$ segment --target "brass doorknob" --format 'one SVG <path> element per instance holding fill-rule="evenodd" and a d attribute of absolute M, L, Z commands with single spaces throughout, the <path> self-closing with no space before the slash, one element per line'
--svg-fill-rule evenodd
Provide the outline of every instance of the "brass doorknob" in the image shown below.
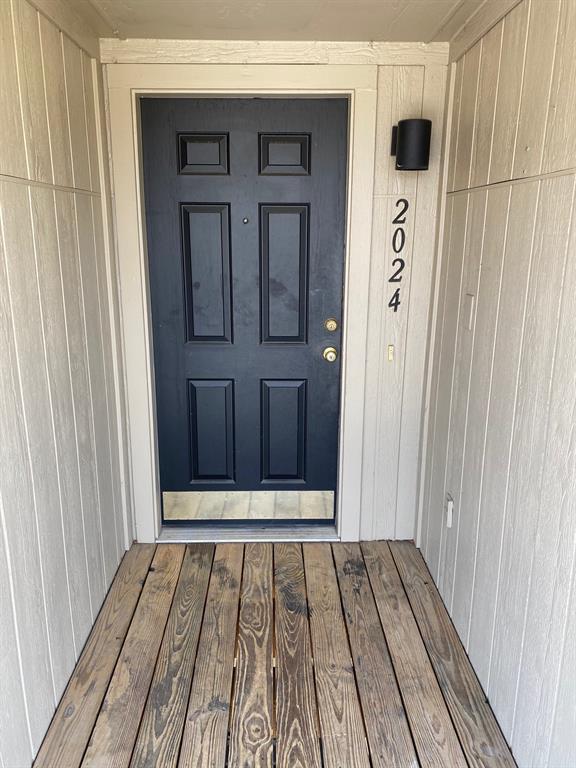
<path fill-rule="evenodd" d="M 335 362 L 338 356 L 337 350 L 334 347 L 330 346 L 324 349 L 322 354 L 324 358 L 327 362 Z"/>

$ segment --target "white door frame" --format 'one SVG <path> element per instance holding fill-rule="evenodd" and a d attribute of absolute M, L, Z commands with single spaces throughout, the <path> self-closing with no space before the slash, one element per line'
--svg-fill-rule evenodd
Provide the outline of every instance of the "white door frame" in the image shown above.
<path fill-rule="evenodd" d="M 343 541 L 358 541 L 360 531 L 362 458 L 373 191 L 377 96 L 377 66 L 370 65 L 107 64 L 108 91 L 122 324 L 124 345 L 123 358 L 126 383 L 132 494 L 136 539 L 140 542 L 155 542 L 162 533 L 151 324 L 141 171 L 141 152 L 138 101 L 142 95 L 176 95 L 235 96 L 243 95 L 296 96 L 347 96 L 350 104 L 346 248 L 343 317 L 341 397 L 337 518 L 337 535 Z"/>

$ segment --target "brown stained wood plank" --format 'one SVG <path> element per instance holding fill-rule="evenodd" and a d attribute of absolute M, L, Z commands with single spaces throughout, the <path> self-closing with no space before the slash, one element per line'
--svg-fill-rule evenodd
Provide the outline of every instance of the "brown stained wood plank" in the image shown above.
<path fill-rule="evenodd" d="M 237 619 L 243 556 L 243 544 L 219 544 L 216 548 L 198 650 L 196 664 L 184 730 L 179 766 L 189 768 L 223 768 L 225 761 L 236 641 Z"/>
<path fill-rule="evenodd" d="M 318 707 L 323 744 L 323 759 L 325 768 L 339 768 L 343 766 L 368 767 L 370 763 L 363 719 L 356 686 L 351 655 L 342 610 L 334 563 L 329 545 L 313 543 L 303 546 L 312 643 Z"/>
<path fill-rule="evenodd" d="M 157 547 L 153 561 L 121 652 L 82 764 L 83 768 L 122 768 L 128 766 L 148 692 L 164 630 L 178 579 L 185 549 L 184 545 L 163 545 Z"/>
<path fill-rule="evenodd" d="M 155 545 L 134 544 L 124 557 L 65 691 L 34 763 L 35 768 L 77 768 L 81 762 L 135 609 L 155 551 Z"/>
<path fill-rule="evenodd" d="M 272 668 L 273 610 L 272 545 L 265 543 L 246 544 L 245 550 L 238 630 L 237 657 L 228 763 L 228 768 L 261 768 L 272 766 L 273 754 L 273 672 Z"/>
<path fill-rule="evenodd" d="M 418 763 L 408 724 L 381 626 L 360 547 L 356 544 L 334 544 L 333 549 L 342 600 L 356 673 L 356 678 L 365 721 L 367 735 L 373 766 L 401 766 L 405 768 L 416 768 Z"/>
<path fill-rule="evenodd" d="M 308 620 L 308 611 L 301 544 L 274 544 L 274 582 L 276 606 L 275 619 L 277 685 L 276 690 L 277 768 L 320 768 L 321 764 L 318 723 Z"/>
<path fill-rule="evenodd" d="M 411 607 L 418 625 L 469 765 L 473 768 L 499 768 L 515 766 L 515 762 L 497 723 L 478 680 L 421 555 L 411 542 L 390 542 L 390 548 L 410 602 Z"/>
<path fill-rule="evenodd" d="M 467 764 L 410 606 L 387 542 L 373 542 L 362 543 L 362 549 L 377 607 L 413 736 L 421 767 L 439 768 L 448 765 L 452 768 L 466 768 Z"/>
<path fill-rule="evenodd" d="M 214 551 L 214 544 L 188 544 L 186 550 L 176 590 L 136 743 L 130 764 L 134 768 L 151 768 L 156 765 L 165 768 L 174 768 L 177 764 L 193 673 Z"/>

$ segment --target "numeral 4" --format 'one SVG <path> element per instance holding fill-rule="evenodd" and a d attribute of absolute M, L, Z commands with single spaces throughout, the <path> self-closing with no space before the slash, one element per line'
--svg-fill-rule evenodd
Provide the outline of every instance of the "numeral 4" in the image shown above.
<path fill-rule="evenodd" d="M 392 308 L 395 313 L 397 311 L 400 304 L 400 290 L 401 289 L 397 288 L 391 298 L 388 304 L 388 307 Z"/>

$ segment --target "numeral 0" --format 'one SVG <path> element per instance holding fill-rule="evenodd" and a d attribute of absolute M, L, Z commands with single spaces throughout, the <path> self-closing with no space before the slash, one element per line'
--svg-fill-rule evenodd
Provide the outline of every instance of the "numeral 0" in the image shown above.
<path fill-rule="evenodd" d="M 403 249 L 405 245 L 406 237 L 404 229 L 398 227 L 394 232 L 392 240 L 392 246 L 395 253 L 400 253 Z"/>

